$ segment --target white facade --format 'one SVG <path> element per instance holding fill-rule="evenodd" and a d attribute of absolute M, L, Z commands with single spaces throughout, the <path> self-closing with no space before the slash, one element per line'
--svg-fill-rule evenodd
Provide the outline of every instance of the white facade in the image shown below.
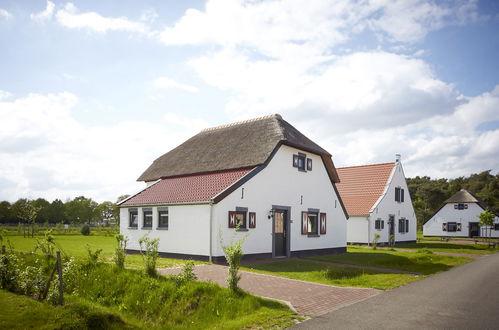
<path fill-rule="evenodd" d="M 346 216 L 320 156 L 287 146 L 282 145 L 265 168 L 259 172 L 216 204 L 174 205 L 168 206 L 169 214 L 169 230 L 157 230 L 157 206 L 146 206 L 153 208 L 153 225 L 151 230 L 141 230 L 143 221 L 141 207 L 138 207 L 139 220 L 138 229 L 129 229 L 129 209 L 124 207 L 120 209 L 121 233 L 130 238 L 128 248 L 134 250 L 139 250 L 138 239 L 146 233 L 152 238 L 160 237 L 159 252 L 189 255 L 223 257 L 221 241 L 228 245 L 232 238 L 238 239 L 247 235 L 243 248 L 245 254 L 274 254 L 273 218 L 268 216 L 271 209 L 285 208 L 289 213 L 288 231 L 285 239 L 289 241 L 286 255 L 302 252 L 323 250 L 325 253 L 334 249 L 344 250 L 346 246 Z M 326 234 L 308 235 L 302 234 L 301 219 L 303 211 L 307 212 L 309 209 L 326 214 Z M 236 232 L 228 226 L 229 211 L 236 211 L 237 208 L 243 208 L 250 212 L 256 213 L 256 227 Z M 292 166 L 293 155 L 299 152 L 305 154 L 307 158 L 312 159 L 312 171 L 301 171 Z"/>
<path fill-rule="evenodd" d="M 476 228 L 479 222 L 479 214 L 485 211 L 478 203 L 447 203 L 423 225 L 423 236 L 464 237 L 478 236 L 472 234 L 473 229 L 472 226 Z M 444 230 L 444 223 L 456 223 L 456 231 Z M 478 227 L 479 229 L 479 236 L 489 236 L 489 229 L 485 233 L 485 228 Z M 491 237 L 499 237 L 499 230 L 493 230 L 494 226 L 490 232 Z M 460 204 L 466 205 L 466 208 L 460 209 L 456 209 L 455 206 Z M 499 224 L 499 217 L 495 216 L 494 221 L 495 224 Z"/>
<path fill-rule="evenodd" d="M 416 218 L 401 162 L 396 162 L 384 191 L 372 208 L 367 216 L 351 216 L 347 222 L 347 241 L 353 243 L 359 243 L 363 244 L 372 243 L 376 234 L 380 235 L 377 243 L 384 243 L 389 242 L 390 236 L 390 231 L 389 221 L 392 216 L 394 226 L 393 231 L 395 242 L 409 242 L 416 241 L 417 227 L 417 223 Z M 395 200 L 395 188 L 399 188 L 404 190 L 404 202 L 399 202 Z M 408 231 L 400 232 L 399 227 L 400 219 L 408 220 Z M 382 226 L 378 230 L 375 225 L 377 220 L 382 221 Z"/>

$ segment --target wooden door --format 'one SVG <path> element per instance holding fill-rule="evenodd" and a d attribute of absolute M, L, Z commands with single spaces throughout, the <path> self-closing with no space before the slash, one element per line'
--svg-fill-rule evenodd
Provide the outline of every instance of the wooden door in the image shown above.
<path fill-rule="evenodd" d="M 274 256 L 278 257 L 281 256 L 286 256 L 287 254 L 287 212 L 286 210 L 276 210 L 274 214 Z"/>

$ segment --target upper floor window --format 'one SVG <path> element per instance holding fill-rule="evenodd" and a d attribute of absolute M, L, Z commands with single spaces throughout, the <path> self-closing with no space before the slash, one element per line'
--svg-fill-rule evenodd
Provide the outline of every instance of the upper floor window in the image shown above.
<path fill-rule="evenodd" d="M 143 228 L 152 228 L 152 219 L 153 217 L 151 208 L 144 208 L 143 211 Z"/>
<path fill-rule="evenodd" d="M 129 227 L 136 228 L 138 227 L 138 210 L 136 209 L 129 209 Z"/>
<path fill-rule="evenodd" d="M 299 153 L 294 155 L 293 156 L 293 167 L 296 167 L 298 170 L 306 172 L 307 171 L 312 171 L 312 160 L 311 158 L 307 158 L 305 154 Z"/>
<path fill-rule="evenodd" d="M 468 208 L 468 204 L 460 203 L 458 204 L 454 204 L 454 209 L 463 210 Z"/>
<path fill-rule="evenodd" d="M 169 217 L 168 208 L 166 207 L 162 208 L 158 208 L 158 228 L 167 229 L 168 229 L 169 223 Z"/>
<path fill-rule="evenodd" d="M 400 188 L 401 187 L 396 187 L 395 190 L 395 201 L 400 202 L 404 202 L 404 189 Z"/>

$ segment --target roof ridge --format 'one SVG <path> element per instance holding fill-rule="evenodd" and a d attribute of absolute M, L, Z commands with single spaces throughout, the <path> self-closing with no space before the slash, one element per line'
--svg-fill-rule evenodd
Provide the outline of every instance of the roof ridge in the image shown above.
<path fill-rule="evenodd" d="M 282 116 L 279 114 L 270 114 L 272 115 L 263 116 L 236 122 L 221 125 L 203 129 L 201 132 L 213 131 L 214 130 L 230 127 L 234 126 L 248 123 L 272 118 L 282 119 Z"/>
<path fill-rule="evenodd" d="M 341 167 L 337 167 L 337 169 L 353 168 L 358 167 L 362 167 L 377 166 L 381 165 L 396 164 L 396 162 L 388 162 L 384 163 L 372 164 L 361 165 L 349 166 Z"/>

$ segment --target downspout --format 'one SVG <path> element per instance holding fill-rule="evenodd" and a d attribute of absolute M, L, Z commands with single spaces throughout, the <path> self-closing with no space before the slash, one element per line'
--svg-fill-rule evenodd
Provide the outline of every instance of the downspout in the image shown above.
<path fill-rule="evenodd" d="M 367 243 L 369 247 L 370 245 L 370 228 L 371 230 L 370 221 L 370 214 L 367 218 L 368 224 L 368 238 Z"/>
<path fill-rule="evenodd" d="M 210 201 L 210 211 L 209 230 L 209 261 L 211 264 L 212 260 L 212 240 L 213 232 L 212 228 L 213 216 L 213 201 Z"/>

